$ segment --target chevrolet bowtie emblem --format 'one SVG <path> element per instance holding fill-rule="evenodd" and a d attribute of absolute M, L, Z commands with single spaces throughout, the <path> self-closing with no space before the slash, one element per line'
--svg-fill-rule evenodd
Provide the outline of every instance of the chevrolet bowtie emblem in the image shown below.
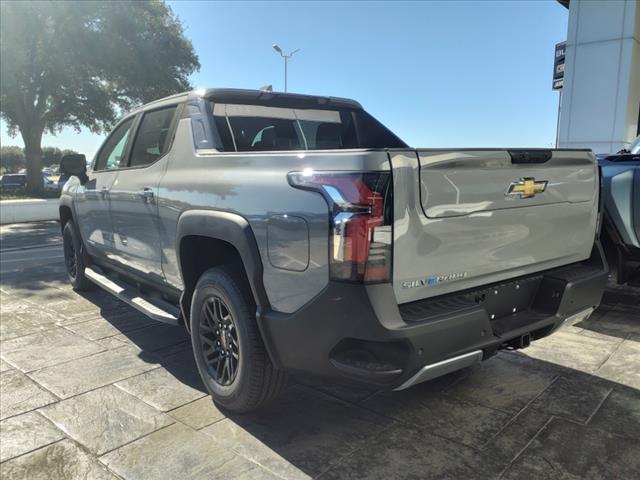
<path fill-rule="evenodd" d="M 522 198 L 533 198 L 537 193 L 541 193 L 545 191 L 548 181 L 536 181 L 535 178 L 530 178 L 526 177 L 521 179 L 517 182 L 512 182 L 507 190 L 506 195 L 510 196 L 514 195 L 518 195 Z"/>

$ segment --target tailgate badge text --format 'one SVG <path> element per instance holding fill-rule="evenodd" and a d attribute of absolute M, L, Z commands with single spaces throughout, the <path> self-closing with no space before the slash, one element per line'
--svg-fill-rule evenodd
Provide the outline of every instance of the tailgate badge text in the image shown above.
<path fill-rule="evenodd" d="M 421 279 L 410 281 L 406 281 L 402 283 L 402 288 L 408 289 L 409 288 L 415 288 L 419 287 L 436 285 L 445 282 L 464 279 L 468 276 L 468 272 L 464 271 L 465 272 L 456 272 L 447 274 L 439 275 L 432 275 L 423 279 Z"/>

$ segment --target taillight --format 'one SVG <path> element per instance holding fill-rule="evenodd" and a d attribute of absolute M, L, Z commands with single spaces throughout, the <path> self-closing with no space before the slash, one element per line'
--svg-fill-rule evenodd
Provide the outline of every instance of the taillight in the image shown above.
<path fill-rule="evenodd" d="M 331 215 L 330 254 L 330 276 L 334 280 L 368 283 L 387 282 L 391 280 L 392 257 L 392 189 L 390 172 L 317 172 L 306 170 L 302 172 L 293 172 L 288 175 L 289 182 L 293 187 L 317 191 L 323 195 L 330 207 Z"/>

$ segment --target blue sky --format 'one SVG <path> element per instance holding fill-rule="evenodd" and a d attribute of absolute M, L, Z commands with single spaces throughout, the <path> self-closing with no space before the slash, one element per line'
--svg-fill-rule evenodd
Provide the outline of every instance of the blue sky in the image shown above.
<path fill-rule="evenodd" d="M 275 91 L 284 89 L 282 60 L 270 46 L 276 42 L 288 51 L 300 48 L 289 64 L 289 91 L 354 98 L 412 146 L 431 147 L 478 146 L 552 146 L 555 141 L 558 93 L 551 90 L 554 45 L 566 38 L 568 12 L 557 1 L 538 1 L 490 2 L 212 2 L 179 1 L 168 2 L 185 25 L 185 33 L 192 41 L 203 68 L 191 77 L 194 86 L 256 88 L 272 83 Z M 91 157 L 104 137 L 84 132 L 78 134 L 69 128 L 56 136 L 46 135 L 42 145 L 75 149 Z M 8 138 L 3 124 L 0 132 L 2 145 L 22 144 L 20 137 Z"/>

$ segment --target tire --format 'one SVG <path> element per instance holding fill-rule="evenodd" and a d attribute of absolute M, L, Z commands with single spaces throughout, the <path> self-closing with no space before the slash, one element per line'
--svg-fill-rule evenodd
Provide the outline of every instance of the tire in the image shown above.
<path fill-rule="evenodd" d="M 87 279 L 84 273 L 86 267 L 83 255 L 81 242 L 76 232 L 75 226 L 72 220 L 68 220 L 63 229 L 63 248 L 65 264 L 69 280 L 72 286 L 75 291 L 88 291 L 94 289 L 94 284 Z"/>
<path fill-rule="evenodd" d="M 238 274 L 234 274 L 231 269 L 219 267 L 207 270 L 200 278 L 195 289 L 191 306 L 191 337 L 195 360 L 203 382 L 215 402 L 225 409 L 239 413 L 255 410 L 265 405 L 276 397 L 286 384 L 286 374 L 274 368 L 268 356 L 258 328 L 255 316 L 255 306 L 250 291 L 244 286 Z"/>

